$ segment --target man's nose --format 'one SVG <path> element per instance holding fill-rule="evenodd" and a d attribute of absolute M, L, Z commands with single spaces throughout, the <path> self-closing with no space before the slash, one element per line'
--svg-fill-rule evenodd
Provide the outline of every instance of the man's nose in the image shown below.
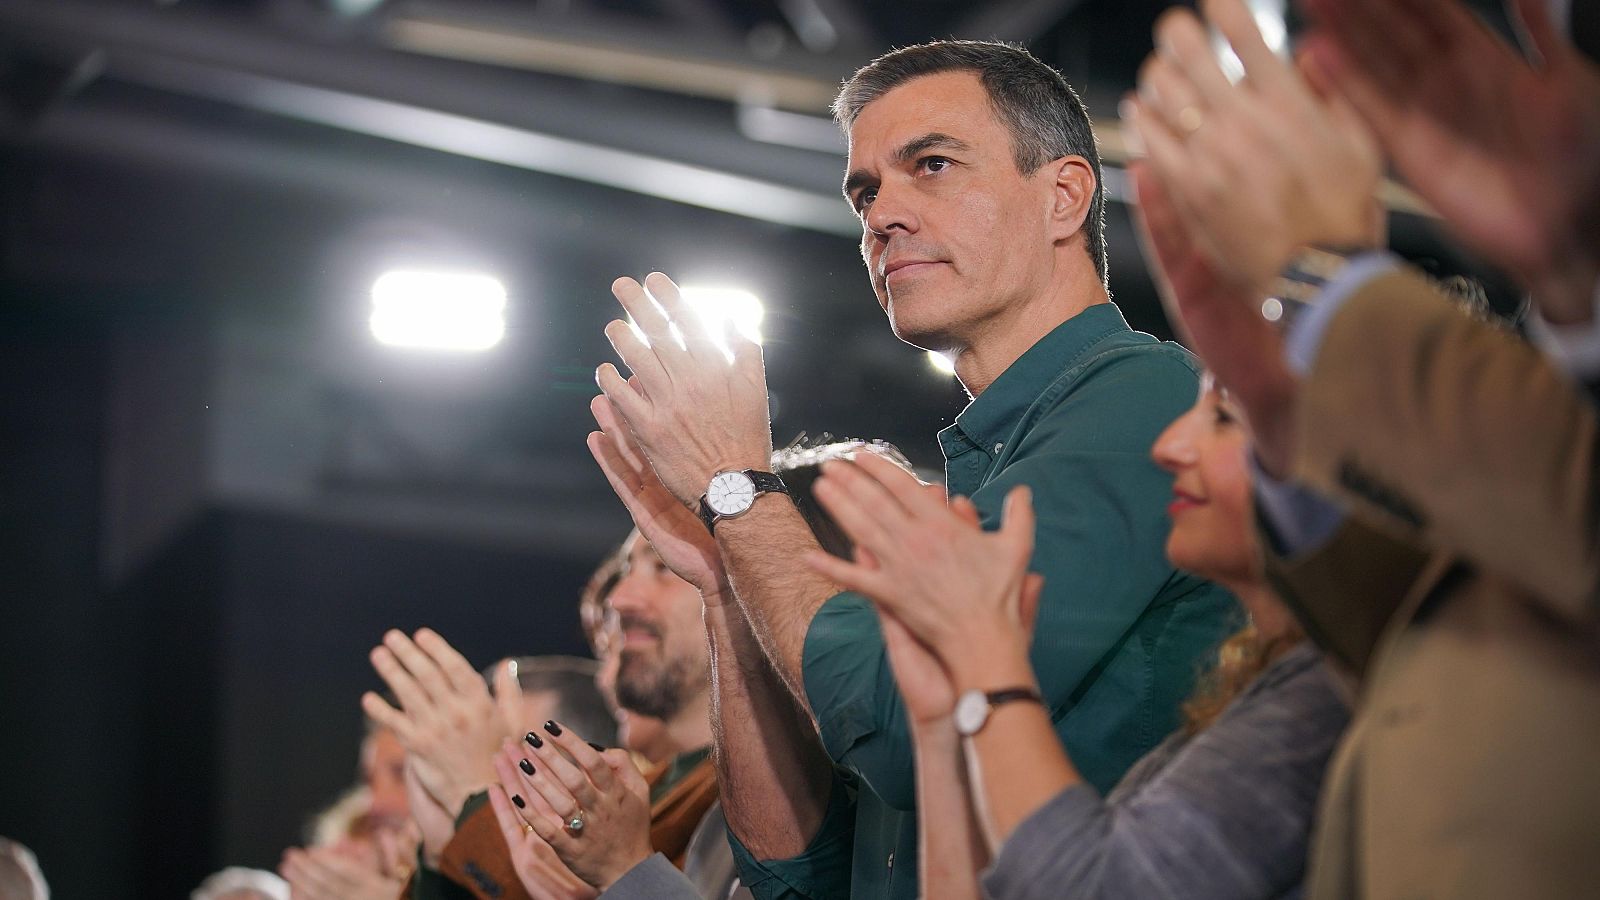
<path fill-rule="evenodd" d="M 648 605 L 650 593 L 643 577 L 634 573 L 624 577 L 616 586 L 606 601 L 616 613 L 642 610 Z"/>
<path fill-rule="evenodd" d="M 887 236 L 895 232 L 915 233 L 921 224 L 914 208 L 914 202 L 909 190 L 889 185 L 880 185 L 873 201 L 867 208 L 864 219 L 869 230 L 878 236 Z"/>

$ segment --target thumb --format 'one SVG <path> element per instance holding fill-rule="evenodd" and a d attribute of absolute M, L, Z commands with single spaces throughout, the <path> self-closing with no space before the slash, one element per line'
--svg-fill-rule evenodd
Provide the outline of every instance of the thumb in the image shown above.
<path fill-rule="evenodd" d="M 975 527 L 981 526 L 981 514 L 973 501 L 965 495 L 957 495 L 948 502 L 951 510 L 961 519 L 968 524 Z"/>
<path fill-rule="evenodd" d="M 650 786 L 626 749 L 613 748 L 602 754 L 612 768 L 618 779 L 629 792 L 641 798 L 648 799 Z"/>
<path fill-rule="evenodd" d="M 1019 619 L 1025 631 L 1031 633 L 1035 624 L 1039 605 L 1045 583 L 1045 579 L 1043 575 L 1031 572 L 1026 575 L 1020 590 L 1019 601 Z"/>
<path fill-rule="evenodd" d="M 521 682 L 518 677 L 518 664 L 516 659 L 509 659 L 496 667 L 494 675 L 494 688 L 495 700 L 507 735 L 514 738 L 525 730 L 521 719 L 526 715 L 523 711 Z"/>
<path fill-rule="evenodd" d="M 1002 522 L 1000 533 L 1006 542 L 1026 558 L 1031 556 L 1033 546 L 1035 529 L 1035 516 L 1031 500 L 1032 496 L 1031 488 L 1026 485 L 1018 485 L 1009 491 L 1004 502 Z"/>

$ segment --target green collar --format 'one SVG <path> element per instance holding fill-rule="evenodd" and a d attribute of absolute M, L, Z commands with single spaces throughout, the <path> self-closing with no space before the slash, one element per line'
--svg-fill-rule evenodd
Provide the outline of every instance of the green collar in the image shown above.
<path fill-rule="evenodd" d="M 939 439 L 947 460 L 974 447 L 993 454 L 997 445 L 1009 438 L 1022 416 L 1050 383 L 1079 362 L 1091 347 L 1110 335 L 1131 330 L 1115 304 L 1107 302 L 1091 306 L 1056 327 L 1027 350 L 957 417 L 955 423 L 940 431 Z"/>

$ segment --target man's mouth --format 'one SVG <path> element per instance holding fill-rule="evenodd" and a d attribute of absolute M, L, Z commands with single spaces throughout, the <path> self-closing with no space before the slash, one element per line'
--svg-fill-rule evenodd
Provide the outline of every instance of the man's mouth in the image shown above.
<path fill-rule="evenodd" d="M 928 271 L 943 262 L 938 260 L 918 259 L 900 259 L 887 263 L 884 267 L 883 278 L 886 283 L 890 281 L 913 276 L 919 273 Z"/>
<path fill-rule="evenodd" d="M 654 625 L 640 620 L 631 620 L 624 618 L 620 624 L 622 637 L 624 646 L 641 646 L 653 643 L 659 643 L 661 639 L 660 629 Z"/>

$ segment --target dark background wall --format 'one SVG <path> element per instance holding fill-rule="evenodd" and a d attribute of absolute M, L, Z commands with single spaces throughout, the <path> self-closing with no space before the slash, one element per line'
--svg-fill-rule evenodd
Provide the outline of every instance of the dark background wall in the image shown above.
<path fill-rule="evenodd" d="M 1060 68 L 1087 98 L 1105 153 L 1112 293 L 1134 327 L 1169 337 L 1126 207 L 1120 123 L 1111 114 L 1149 48 L 1150 26 L 1170 0 L 820 0 L 802 3 L 735 0 L 180 0 L 0 0 L 0 833 L 34 847 L 58 898 L 182 898 L 208 873 L 231 863 L 271 868 L 311 814 L 354 780 L 362 691 L 380 686 L 365 659 L 386 628 L 436 627 L 480 666 L 506 654 L 583 653 L 573 602 L 587 573 L 629 524 L 584 449 L 595 364 L 613 358 L 600 329 L 620 312 L 606 289 L 614 277 L 659 269 L 689 281 L 747 288 L 762 297 L 776 439 L 828 433 L 893 440 L 920 466 L 940 465 L 934 436 L 965 404 L 959 386 L 889 334 L 860 264 L 855 226 L 838 195 L 844 145 L 824 114 L 838 79 L 888 47 L 944 36 L 1012 38 Z M 507 339 L 485 354 L 448 356 L 380 348 L 367 331 L 368 291 L 377 273 L 398 266 L 490 271 L 509 286 Z M 1400 194 L 1391 217 L 1393 247 L 1435 272 L 1484 275 L 1502 312 L 1517 300 Z M 417 22 L 446 23 L 473 41 L 532 50 L 499 58 L 416 43 Z M 630 66 L 573 67 L 611 52 Z"/>

